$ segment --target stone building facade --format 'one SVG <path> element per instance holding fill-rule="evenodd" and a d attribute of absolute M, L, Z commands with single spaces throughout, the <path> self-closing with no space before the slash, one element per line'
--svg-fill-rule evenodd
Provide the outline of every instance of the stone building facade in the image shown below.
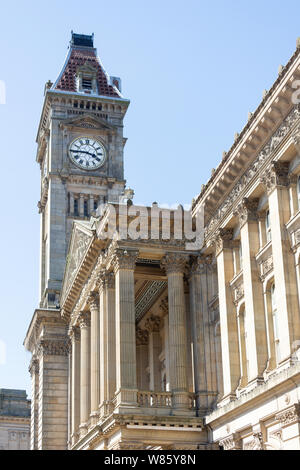
<path fill-rule="evenodd" d="M 26 392 L 22 390 L 6 389 L 0 389 L 0 450 L 28 450 L 30 447 L 30 411 L 31 407 L 30 402 L 27 398 Z"/>
<path fill-rule="evenodd" d="M 108 76 L 97 58 L 92 37 L 73 34 L 64 68 L 55 83 L 46 84 L 44 105 L 37 139 L 38 145 L 37 160 L 41 167 L 41 291 L 39 308 L 35 312 L 25 339 L 25 347 L 32 352 L 31 372 L 32 380 L 31 447 L 35 449 L 230 449 L 300 449 L 299 419 L 300 339 L 299 296 L 300 196 L 300 108 L 295 95 L 300 72 L 300 51 L 299 46 L 286 66 L 280 68 L 278 78 L 240 133 L 192 205 L 193 222 L 204 219 L 204 235 L 202 245 L 194 249 L 184 236 L 178 236 L 178 226 L 184 233 L 185 223 L 178 216 L 182 210 L 161 210 L 155 202 L 151 208 L 132 206 L 132 191 L 126 189 L 123 172 L 123 121 L 129 102 L 121 94 L 120 78 Z M 148 228 L 140 237 L 121 236 L 128 225 Z M 167 219 L 170 229 L 167 236 L 163 225 Z"/>

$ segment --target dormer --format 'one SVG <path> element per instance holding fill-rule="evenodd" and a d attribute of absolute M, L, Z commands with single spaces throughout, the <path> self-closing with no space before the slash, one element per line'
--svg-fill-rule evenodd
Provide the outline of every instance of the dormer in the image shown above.
<path fill-rule="evenodd" d="M 83 66 L 78 67 L 76 73 L 76 91 L 81 93 L 92 94 L 98 94 L 97 83 L 97 69 L 86 62 Z"/>

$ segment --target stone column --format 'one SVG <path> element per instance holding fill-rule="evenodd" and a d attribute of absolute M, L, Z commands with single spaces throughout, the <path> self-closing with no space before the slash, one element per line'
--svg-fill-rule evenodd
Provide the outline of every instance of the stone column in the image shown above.
<path fill-rule="evenodd" d="M 103 270 L 100 275 L 99 284 L 99 294 L 100 316 L 100 403 L 99 405 L 100 415 L 103 419 L 107 414 L 107 382 L 107 371 L 108 367 L 107 356 L 107 313 L 106 309 L 107 305 L 106 300 L 106 295 L 105 280 L 106 272 L 107 271 Z"/>
<path fill-rule="evenodd" d="M 293 255 L 290 248 L 290 244 L 285 226 L 290 217 L 289 193 L 288 188 L 290 182 L 288 174 L 289 162 L 273 162 L 271 168 L 267 170 L 262 179 L 262 183 L 265 185 L 268 194 L 273 255 L 274 275 L 277 298 L 279 340 L 280 354 L 279 362 L 283 362 L 290 358 L 293 348 L 293 343 L 300 339 L 300 332 L 299 311 L 295 265 Z"/>
<path fill-rule="evenodd" d="M 92 424 L 96 424 L 99 413 L 100 391 L 100 342 L 99 319 L 99 304 L 98 295 L 94 292 L 89 295 L 88 300 L 89 305 L 91 314 L 91 378 L 90 376 L 91 384 L 91 420 Z"/>
<path fill-rule="evenodd" d="M 79 427 L 80 421 L 80 333 L 78 327 L 74 326 L 70 328 L 68 333 L 71 341 L 72 357 L 72 361 L 71 368 L 72 366 L 71 379 L 71 445 L 73 446 L 76 442 L 78 438 Z"/>
<path fill-rule="evenodd" d="M 161 352 L 161 344 L 160 329 L 161 319 L 157 316 L 152 315 L 146 320 L 145 327 L 149 334 L 148 349 L 149 364 L 150 378 L 150 391 L 161 391 L 161 384 L 160 365 L 159 356 Z"/>
<path fill-rule="evenodd" d="M 31 407 L 31 414 L 30 445 L 30 450 L 38 450 L 38 424 L 39 418 L 38 414 L 39 396 L 39 363 L 36 357 L 33 356 L 30 363 L 29 370 L 31 377 L 32 390 Z"/>
<path fill-rule="evenodd" d="M 69 194 L 70 194 L 70 215 L 73 216 L 74 214 L 74 195 L 71 191 Z"/>
<path fill-rule="evenodd" d="M 84 194 L 80 194 L 79 203 L 79 216 L 82 217 L 84 216 Z"/>
<path fill-rule="evenodd" d="M 87 431 L 88 422 L 90 413 L 90 316 L 88 312 L 81 312 L 79 319 L 80 329 L 81 333 L 80 344 L 80 435 L 83 436 Z"/>
<path fill-rule="evenodd" d="M 138 252 L 133 250 L 129 250 L 117 249 L 114 254 L 113 264 L 115 275 L 115 281 L 116 295 L 115 299 L 116 307 L 116 386 L 117 404 L 119 411 L 129 409 L 137 405 L 137 388 L 136 365 L 136 349 L 135 326 L 135 305 L 134 276 L 135 262 Z"/>
<path fill-rule="evenodd" d="M 136 331 L 136 338 L 137 350 L 136 354 L 137 358 L 137 383 L 139 391 L 145 391 L 149 390 L 149 384 L 147 378 L 146 370 L 148 366 L 148 353 L 149 335 L 147 330 L 144 330 L 138 327 Z"/>
<path fill-rule="evenodd" d="M 94 210 L 94 195 L 91 194 L 89 197 L 89 210 L 90 216 Z"/>
<path fill-rule="evenodd" d="M 187 349 L 185 299 L 183 276 L 186 264 L 187 258 L 181 254 L 173 253 L 168 253 L 162 260 L 161 265 L 166 270 L 168 281 L 168 296 L 169 318 L 169 336 L 170 370 L 170 383 L 173 396 L 173 406 L 175 410 L 187 410 L 189 407 L 189 399 L 187 377 L 187 370 L 186 353 Z"/>
<path fill-rule="evenodd" d="M 232 229 L 220 229 L 216 241 L 216 251 L 218 278 L 219 300 L 220 319 L 221 341 L 222 358 L 224 403 L 236 397 L 235 391 L 238 387 L 240 376 L 239 350 L 238 343 L 238 330 L 235 306 L 233 302 L 231 288 L 229 284 L 233 277 L 234 272 L 233 267 L 232 246 L 231 242 L 232 238 Z"/>
<path fill-rule="evenodd" d="M 240 225 L 241 241 L 243 264 L 243 281 L 245 302 L 244 325 L 247 336 L 247 345 L 252 345 L 247 349 L 248 369 L 248 382 L 259 382 L 263 381 L 263 373 L 267 367 L 268 353 L 266 327 L 264 311 L 264 299 L 262 282 L 260 281 L 258 268 L 255 257 L 260 248 L 257 211 L 258 203 L 258 199 L 250 200 L 245 197 L 237 209 L 236 214 L 239 218 Z"/>
<path fill-rule="evenodd" d="M 206 341 L 204 331 L 204 307 L 207 307 L 207 281 L 205 265 L 205 259 L 200 257 L 196 257 L 191 265 L 189 278 L 190 288 L 190 300 L 191 316 L 193 343 L 194 369 L 194 379 L 197 404 L 197 409 L 207 409 L 208 405 L 207 384 L 206 363 L 209 359 L 206 354 L 205 345 Z"/>
<path fill-rule="evenodd" d="M 116 390 L 116 333 L 115 310 L 115 281 L 114 274 L 111 272 L 106 274 L 105 282 L 106 296 L 105 294 L 106 306 L 106 310 L 107 320 L 106 324 L 107 330 L 106 329 L 107 341 L 107 362 L 108 366 L 106 370 L 106 398 L 110 404 L 110 412 L 112 407 L 111 403 L 114 397 Z"/>

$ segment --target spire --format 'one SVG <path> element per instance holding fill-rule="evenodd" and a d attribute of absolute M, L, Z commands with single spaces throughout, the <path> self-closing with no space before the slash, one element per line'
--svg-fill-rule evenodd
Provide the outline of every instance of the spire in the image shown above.
<path fill-rule="evenodd" d="M 90 35 L 77 34 L 72 31 L 69 51 L 65 63 L 59 76 L 51 90 L 58 90 L 83 94 L 98 95 L 112 97 L 122 97 L 120 90 L 120 80 L 116 77 L 110 77 L 105 71 L 97 55 L 97 51 L 94 47 L 94 34 Z"/>

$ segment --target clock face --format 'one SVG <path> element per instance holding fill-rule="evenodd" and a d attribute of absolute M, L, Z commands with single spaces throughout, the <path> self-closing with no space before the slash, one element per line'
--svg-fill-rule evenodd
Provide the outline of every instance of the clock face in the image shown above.
<path fill-rule="evenodd" d="M 104 163 L 106 156 L 106 152 L 104 146 L 98 141 L 92 138 L 88 137 L 81 137 L 74 140 L 70 145 L 69 150 L 69 154 L 72 161 L 76 165 L 81 168 L 87 170 L 93 170 L 97 169 Z"/>

